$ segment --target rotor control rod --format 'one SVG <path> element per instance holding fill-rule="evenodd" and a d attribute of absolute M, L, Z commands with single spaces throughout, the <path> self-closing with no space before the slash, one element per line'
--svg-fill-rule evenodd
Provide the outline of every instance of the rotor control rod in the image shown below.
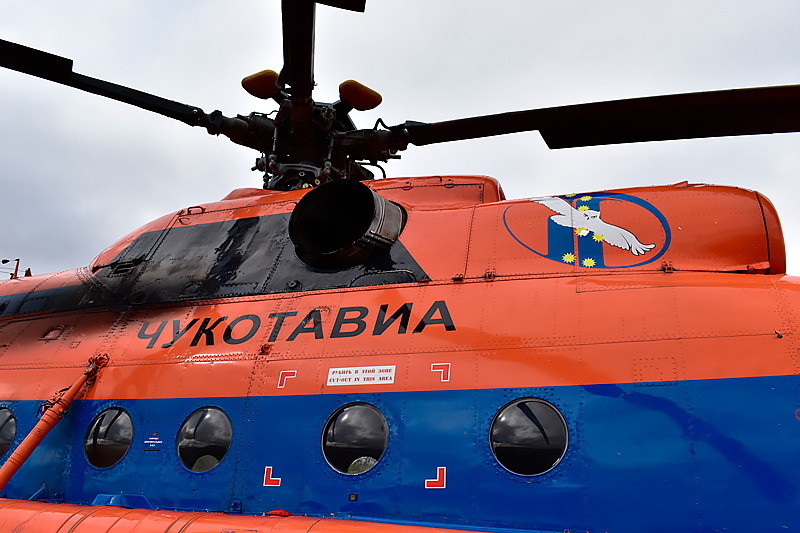
<path fill-rule="evenodd" d="M 0 490 L 2 490 L 8 482 L 30 456 L 50 431 L 62 418 L 67 411 L 71 403 L 87 382 L 91 385 L 95 382 L 99 370 L 108 364 L 108 355 L 99 355 L 90 358 L 88 365 L 82 374 L 69 389 L 55 393 L 53 397 L 42 405 L 44 411 L 39 421 L 7 460 L 0 470 Z"/>

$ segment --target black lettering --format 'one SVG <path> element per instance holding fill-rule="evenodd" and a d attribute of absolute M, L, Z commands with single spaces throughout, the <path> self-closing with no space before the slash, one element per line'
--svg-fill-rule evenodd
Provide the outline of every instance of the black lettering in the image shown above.
<path fill-rule="evenodd" d="M 368 313 L 367 307 L 344 307 L 339 310 L 331 333 L 330 338 L 353 337 L 359 335 L 365 331 L 367 325 L 364 319 Z M 342 327 L 346 324 L 355 325 L 355 330 L 351 331 L 342 331 Z M 359 315 L 348 319 L 345 314 L 354 312 Z"/>
<path fill-rule="evenodd" d="M 244 315 L 237 318 L 230 323 L 224 332 L 223 337 L 224 342 L 228 344 L 240 344 L 245 342 L 254 336 L 261 324 L 260 318 L 256 315 L 248 314 L 249 315 Z M 250 320 L 252 324 L 248 333 L 243 337 L 237 339 L 232 336 L 232 330 L 241 320 Z"/>
<path fill-rule="evenodd" d="M 162 348 L 169 348 L 183 336 L 194 324 L 198 322 L 197 318 L 191 320 L 187 326 L 180 331 L 180 320 L 173 320 L 173 340 L 169 342 L 162 345 Z"/>
<path fill-rule="evenodd" d="M 146 348 L 150 349 L 154 347 L 160 335 L 164 329 L 166 325 L 167 321 L 162 321 L 159 325 L 154 333 L 148 333 L 146 331 L 150 324 L 150 322 L 145 322 L 138 333 L 138 338 L 143 339 L 141 340 L 151 339 L 149 343 Z"/>
<path fill-rule="evenodd" d="M 390 327 L 393 322 L 399 318 L 401 318 L 397 333 L 402 334 L 406 333 L 410 317 L 412 307 L 413 303 L 406 303 L 399 307 L 397 311 L 394 312 L 387 321 L 384 321 L 386 313 L 388 309 L 388 304 L 381 305 L 378 314 L 372 335 L 380 335 Z"/>
<path fill-rule="evenodd" d="M 312 309 L 308 314 L 295 329 L 287 339 L 289 341 L 293 341 L 299 334 L 306 333 L 314 333 L 315 339 L 322 339 L 323 335 L 321 319 L 321 314 L 319 309 Z M 314 323 L 310 327 L 306 327 L 310 321 Z"/>
<path fill-rule="evenodd" d="M 446 331 L 453 331 L 456 329 L 446 305 L 444 301 L 436 301 L 430 308 L 422 319 L 414 329 L 413 333 L 421 333 L 426 326 L 437 324 L 441 324 L 445 326 Z M 438 310 L 440 318 L 434 318 L 434 315 Z"/>
<path fill-rule="evenodd" d="M 286 317 L 294 316 L 297 315 L 297 312 L 282 312 L 278 313 L 271 313 L 268 318 L 277 318 L 276 322 L 269 337 L 268 342 L 274 342 L 276 341 L 283 324 Z"/>
<path fill-rule="evenodd" d="M 229 317 L 221 317 L 214 322 L 209 328 L 208 324 L 212 318 L 204 318 L 190 345 L 193 347 L 199 343 L 202 335 L 205 335 L 205 341 L 207 346 L 213 346 L 214 344 L 213 329 L 218 326 L 221 322 L 225 321 Z"/>

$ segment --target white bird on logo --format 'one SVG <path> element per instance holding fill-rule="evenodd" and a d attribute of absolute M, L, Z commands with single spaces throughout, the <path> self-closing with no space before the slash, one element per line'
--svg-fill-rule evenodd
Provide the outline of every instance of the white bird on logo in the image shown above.
<path fill-rule="evenodd" d="M 656 244 L 642 244 L 634 234 L 623 228 L 601 221 L 599 211 L 589 209 L 581 211 L 575 208 L 568 202 L 561 198 L 555 197 L 540 197 L 529 199 L 544 206 L 559 214 L 550 217 L 556 224 L 580 230 L 579 236 L 588 235 L 589 231 L 593 232 L 610 245 L 631 251 L 632 255 L 641 255 L 654 248 Z"/>

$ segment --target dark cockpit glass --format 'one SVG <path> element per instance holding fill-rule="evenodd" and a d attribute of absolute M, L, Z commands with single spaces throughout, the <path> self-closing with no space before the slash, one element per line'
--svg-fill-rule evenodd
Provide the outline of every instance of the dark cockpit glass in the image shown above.
<path fill-rule="evenodd" d="M 345 406 L 334 413 L 327 422 L 323 432 L 322 446 L 324 455 L 329 464 L 337 471 L 344 474 L 354 475 L 363 473 L 373 468 L 381 458 L 388 444 L 388 430 L 386 420 L 379 410 L 371 405 L 363 403 L 357 403 Z"/>
<path fill-rule="evenodd" d="M 230 420 L 223 410 L 213 407 L 204 407 L 193 412 L 184 422 L 177 435 L 177 448 L 180 459 L 184 466 L 194 472 L 206 472 L 217 466 L 225 456 L 231 446 L 232 438 L 232 426 Z"/>
<path fill-rule="evenodd" d="M 490 439 L 492 452 L 500 464 L 508 470 L 519 475 L 538 475 L 551 470 L 562 458 L 567 448 L 568 436 L 566 423 L 563 417 L 556 408 L 544 400 L 533 398 L 524 398 L 513 401 L 502 408 L 494 418 L 490 431 Z"/>
<path fill-rule="evenodd" d="M 105 410 L 96 416 L 92 422 L 86 434 L 84 447 L 86 458 L 92 466 L 102 469 L 114 466 L 125 456 L 131 445 L 133 434 L 133 425 L 130 415 L 121 408 L 114 407 Z"/>
<path fill-rule="evenodd" d="M 0 457 L 2 457 L 9 449 L 14 440 L 16 433 L 16 420 L 12 411 L 7 408 L 0 408 Z"/>

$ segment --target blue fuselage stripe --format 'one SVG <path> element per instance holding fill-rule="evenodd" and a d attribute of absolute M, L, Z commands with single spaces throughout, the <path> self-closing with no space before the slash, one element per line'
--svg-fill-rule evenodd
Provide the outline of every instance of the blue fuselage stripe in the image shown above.
<path fill-rule="evenodd" d="M 5 497 L 26 499 L 46 485 L 45 499 L 88 504 L 99 494 L 142 494 L 157 508 L 192 510 L 241 510 L 250 515 L 283 508 L 295 514 L 438 524 L 450 527 L 609 531 L 774 530 L 798 524 L 800 465 L 795 456 L 800 426 L 796 376 L 673 382 L 669 384 L 617 384 L 571 387 L 203 399 L 75 401 L 70 411 L 4 491 Z M 545 399 L 560 410 L 568 424 L 569 444 L 565 457 L 555 469 L 541 476 L 517 476 L 496 463 L 489 444 L 489 428 L 496 413 L 511 400 L 527 396 Z M 353 476 L 336 473 L 326 462 L 321 449 L 322 430 L 330 414 L 350 402 L 368 402 L 383 412 L 389 427 L 389 445 L 378 465 L 365 474 Z M 185 418 L 198 408 L 211 405 L 224 409 L 233 424 L 233 445 L 222 462 L 207 473 L 190 472 L 178 460 L 175 435 Z M 119 464 L 101 471 L 89 465 L 82 450 L 87 429 L 96 414 L 113 405 L 129 411 L 134 425 L 133 446 Z M 0 402 L 15 411 L 18 426 L 15 447 L 35 423 L 36 402 Z M 446 489 L 425 489 L 425 480 L 436 478 L 438 467 L 446 467 Z M 265 467 L 281 481 L 279 486 L 264 486 Z"/>

